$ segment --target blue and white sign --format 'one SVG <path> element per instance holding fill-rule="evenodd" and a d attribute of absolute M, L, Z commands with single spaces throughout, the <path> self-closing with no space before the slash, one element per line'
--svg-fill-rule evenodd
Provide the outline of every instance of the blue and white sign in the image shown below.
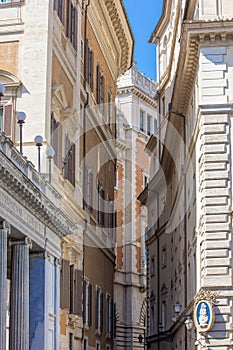
<path fill-rule="evenodd" d="M 200 300 L 197 304 L 194 310 L 194 322 L 196 327 L 199 332 L 206 332 L 212 329 L 212 328 L 214 324 L 215 315 L 214 314 L 212 304 L 208 301 L 204 300 Z"/>

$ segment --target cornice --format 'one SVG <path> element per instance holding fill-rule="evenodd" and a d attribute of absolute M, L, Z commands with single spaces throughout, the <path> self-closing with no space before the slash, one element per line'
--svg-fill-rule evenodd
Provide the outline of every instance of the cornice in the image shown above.
<path fill-rule="evenodd" d="M 158 107 L 157 106 L 157 101 L 156 103 L 155 99 L 154 99 L 150 97 L 145 93 L 141 90 L 133 85 L 134 86 L 123 87 L 125 88 L 119 88 L 117 92 L 118 95 L 122 95 L 130 93 L 136 96 L 154 108 Z"/>
<path fill-rule="evenodd" d="M 9 139 L 0 134 L 0 183 L 2 188 L 18 202 L 35 216 L 39 220 L 44 223 L 61 238 L 73 232 L 74 225 L 67 217 L 52 201 L 56 202 L 59 198 L 59 194 L 55 193 L 56 191 L 50 191 L 50 198 L 48 198 L 46 194 L 50 189 L 47 188 L 52 186 L 47 184 L 43 178 L 37 173 L 31 163 L 27 161 L 25 157 L 21 156 L 13 146 Z"/>
<path fill-rule="evenodd" d="M 122 51 L 120 61 L 120 68 L 119 75 L 124 73 L 132 64 L 133 49 L 134 43 L 133 36 L 127 16 L 123 5 L 121 0 L 120 1 L 112 0 L 104 0 L 110 18 L 117 37 L 119 43 Z"/>
<path fill-rule="evenodd" d="M 193 87 L 195 82 L 196 73 L 198 68 L 199 56 L 199 48 L 206 43 L 210 46 L 214 46 L 216 41 L 226 44 L 227 40 L 233 40 L 233 20 L 214 21 L 190 21 L 184 22 L 181 35 L 181 42 L 180 53 L 177 68 L 176 78 L 174 86 L 172 101 L 172 109 L 181 113 L 186 114 L 188 109 Z"/>
<path fill-rule="evenodd" d="M 186 116 L 188 112 L 198 69 L 199 55 L 200 47 L 206 44 L 210 47 L 217 45 L 221 42 L 225 45 L 227 45 L 227 41 L 233 39 L 233 20 L 227 20 L 201 21 L 188 21 L 184 22 L 182 27 L 180 51 L 178 61 L 170 109 L 181 115 Z M 172 169 L 172 164 L 174 161 L 168 151 L 168 149 L 172 149 L 175 139 L 172 131 L 174 126 L 182 135 L 183 126 L 182 128 L 183 118 L 178 117 L 172 113 L 169 113 L 168 120 L 170 127 L 167 128 L 164 144 L 169 146 L 164 148 L 161 164 L 167 177 L 169 176 L 169 169 Z"/>

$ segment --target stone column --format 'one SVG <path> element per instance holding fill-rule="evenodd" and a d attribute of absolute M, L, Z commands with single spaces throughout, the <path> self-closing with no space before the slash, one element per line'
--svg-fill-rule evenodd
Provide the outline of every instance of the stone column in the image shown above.
<path fill-rule="evenodd" d="M 10 303 L 10 350 L 29 350 L 29 249 L 31 246 L 31 240 L 27 237 L 22 241 L 11 241 L 10 244 L 12 247 L 12 255 L 11 278 Z"/>
<path fill-rule="evenodd" d="M 9 227 L 8 227 L 6 222 L 4 221 L 0 225 L 0 349 L 6 349 L 6 296 L 7 276 L 7 234 Z"/>

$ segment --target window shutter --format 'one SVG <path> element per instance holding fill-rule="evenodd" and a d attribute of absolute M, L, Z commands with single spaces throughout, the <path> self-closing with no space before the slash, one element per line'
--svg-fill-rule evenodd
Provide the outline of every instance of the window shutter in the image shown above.
<path fill-rule="evenodd" d="M 98 318 L 99 314 L 99 291 L 97 288 L 96 293 L 96 298 L 95 313 L 95 326 L 98 331 L 99 328 L 99 316 Z"/>
<path fill-rule="evenodd" d="M 93 285 L 89 284 L 88 291 L 88 307 L 89 305 L 88 310 L 88 323 L 89 327 L 91 326 L 92 322 L 92 286 Z"/>
<path fill-rule="evenodd" d="M 70 312 L 71 314 L 75 314 L 75 301 L 74 303 L 75 296 L 74 298 L 75 294 L 75 274 L 74 265 L 71 265 L 70 268 Z"/>
<path fill-rule="evenodd" d="M 93 209 L 93 174 L 90 170 L 89 175 L 89 190 L 90 196 L 89 201 L 90 201 L 89 205 L 91 210 Z"/>
<path fill-rule="evenodd" d="M 116 320 L 117 322 L 116 315 L 116 303 L 114 303 L 113 306 L 113 318 L 112 316 L 113 320 L 113 337 L 116 338 Z"/>
<path fill-rule="evenodd" d="M 13 108 L 12 104 L 9 104 L 4 106 L 4 131 L 7 137 L 12 137 L 12 114 Z"/>
<path fill-rule="evenodd" d="M 88 40 L 86 37 L 85 42 L 85 49 L 84 64 L 84 77 L 86 81 L 88 80 L 88 76 L 89 74 L 88 70 L 89 64 L 89 49 Z"/>
<path fill-rule="evenodd" d="M 87 317 L 88 315 L 86 313 L 86 308 L 88 295 L 86 293 L 87 283 L 85 279 L 83 282 L 83 324 L 86 324 L 87 322 Z"/>
<path fill-rule="evenodd" d="M 82 314 L 82 276 L 82 271 L 76 269 L 75 272 L 75 291 L 74 300 L 75 310 L 75 314 L 81 316 Z"/>
<path fill-rule="evenodd" d="M 62 259 L 61 269 L 60 284 L 60 307 L 63 309 L 69 309 L 70 307 L 70 264 L 68 260 Z"/>
<path fill-rule="evenodd" d="M 58 164 L 57 164 L 60 169 L 62 169 L 62 146 L 63 132 L 63 128 L 62 124 L 58 123 L 57 130 L 58 128 L 58 142 L 57 146 L 58 152 Z"/>
<path fill-rule="evenodd" d="M 93 79 L 94 63 L 94 55 L 93 51 L 91 51 L 91 55 L 90 66 L 90 86 L 93 91 Z"/>
<path fill-rule="evenodd" d="M 72 179 L 71 183 L 72 183 L 74 187 L 75 185 L 75 168 L 76 152 L 76 148 L 74 143 L 73 142 L 71 150 L 72 152 Z"/>
<path fill-rule="evenodd" d="M 96 101 L 98 105 L 100 102 L 100 68 L 98 64 L 97 66 L 97 70 L 96 75 L 97 73 L 96 80 Z"/>
<path fill-rule="evenodd" d="M 100 330 L 102 333 L 103 329 L 103 294 L 104 293 L 100 292 Z"/>

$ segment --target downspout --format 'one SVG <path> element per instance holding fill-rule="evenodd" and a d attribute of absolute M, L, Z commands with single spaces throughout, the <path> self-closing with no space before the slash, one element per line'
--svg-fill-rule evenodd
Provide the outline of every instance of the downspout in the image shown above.
<path fill-rule="evenodd" d="M 90 0 L 88 0 L 86 5 L 85 8 L 84 29 L 84 90 L 86 93 L 86 100 L 84 105 L 83 116 L 83 177 L 82 181 L 83 187 L 83 209 L 85 209 L 84 193 L 85 189 L 85 172 L 86 164 L 85 160 L 86 152 L 86 109 L 89 103 L 89 95 L 86 89 L 86 65 L 85 63 L 87 58 L 86 56 L 87 48 L 86 50 L 87 41 L 86 43 L 87 33 L 87 13 L 88 7 L 90 4 Z M 83 281 L 82 280 L 83 286 L 82 284 L 83 290 L 83 296 L 84 294 L 84 287 L 85 273 L 84 269 L 85 263 L 85 236 L 87 228 L 87 222 L 85 218 L 85 226 L 83 234 L 83 273 L 82 277 Z M 83 344 L 84 336 L 84 327 L 82 327 L 82 342 Z M 82 317 L 84 321 L 84 306 L 83 304 L 82 311 Z"/>

